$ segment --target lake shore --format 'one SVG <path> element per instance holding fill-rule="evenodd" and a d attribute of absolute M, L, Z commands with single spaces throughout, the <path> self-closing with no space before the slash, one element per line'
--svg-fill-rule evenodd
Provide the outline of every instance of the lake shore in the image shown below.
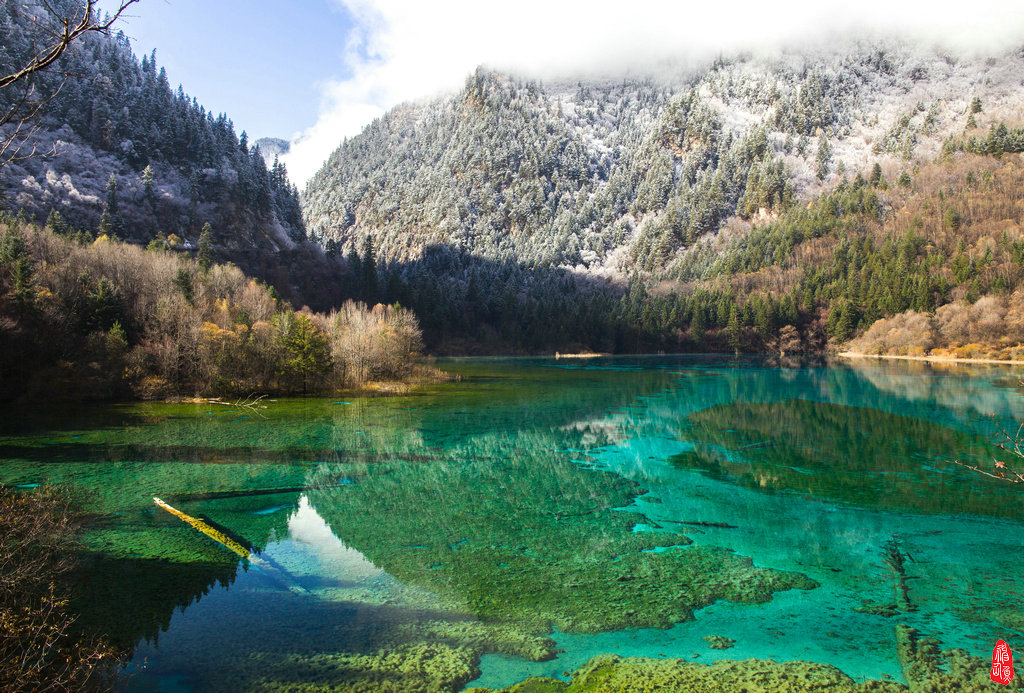
<path fill-rule="evenodd" d="M 851 359 L 864 359 L 897 360 L 952 364 L 986 364 L 1020 366 L 1024 366 L 1024 361 L 1001 360 L 988 358 L 970 359 L 940 356 L 910 356 L 875 354 L 865 354 L 853 352 L 838 352 L 837 357 Z"/>

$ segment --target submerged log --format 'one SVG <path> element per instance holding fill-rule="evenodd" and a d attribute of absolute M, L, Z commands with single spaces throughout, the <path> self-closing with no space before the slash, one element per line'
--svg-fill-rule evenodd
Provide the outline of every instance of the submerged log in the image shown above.
<path fill-rule="evenodd" d="M 250 558 L 251 552 L 245 547 L 201 520 L 193 517 L 174 508 L 155 496 L 153 499 L 155 504 L 172 514 L 243 558 Z"/>
<path fill-rule="evenodd" d="M 266 575 L 290 591 L 305 594 L 309 593 L 284 568 L 268 558 L 261 557 L 222 532 L 200 519 L 191 516 L 174 508 L 159 498 L 153 497 L 154 503 L 220 544 L 257 567 Z"/>

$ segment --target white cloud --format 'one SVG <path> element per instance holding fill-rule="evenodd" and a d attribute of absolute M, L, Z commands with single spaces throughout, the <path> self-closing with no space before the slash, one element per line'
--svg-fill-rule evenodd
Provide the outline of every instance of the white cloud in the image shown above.
<path fill-rule="evenodd" d="M 874 31 L 907 33 L 957 49 L 999 49 L 1024 43 L 1024 13 L 1018 0 L 909 0 L 860 0 L 855 2 L 742 0 L 611 3 L 606 1 L 517 0 L 514 4 L 462 0 L 425 2 L 421 0 L 334 0 L 350 14 L 355 24 L 347 44 L 345 70 L 351 77 L 326 84 L 319 122 L 298 137 L 285 160 L 293 177 L 301 183 L 311 177 L 344 137 L 354 136 L 370 121 L 398 103 L 457 88 L 478 64 L 544 75 L 619 71 L 671 56 L 698 57 L 790 43 L 810 37 L 822 40 L 836 35 Z"/>

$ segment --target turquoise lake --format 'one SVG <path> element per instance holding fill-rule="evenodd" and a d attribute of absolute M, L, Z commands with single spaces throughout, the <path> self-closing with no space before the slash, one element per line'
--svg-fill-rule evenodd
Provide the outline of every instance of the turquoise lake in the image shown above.
<path fill-rule="evenodd" d="M 72 484 L 96 517 L 86 535 L 85 571 L 73 601 L 85 623 L 101 628 L 131 653 L 129 691 L 430 690 L 498 689 L 537 675 L 563 679 L 598 654 L 680 659 L 707 664 L 722 659 L 806 660 L 835 666 L 853 679 L 907 681 L 897 653 L 897 623 L 988 661 L 998 637 L 1019 653 L 1024 645 L 1024 485 L 1006 483 L 953 464 L 953 459 L 996 473 L 995 461 L 1022 467 L 997 445 L 1001 431 L 1016 432 L 1024 419 L 1023 370 L 999 366 L 943 367 L 903 362 L 808 362 L 783 365 L 752 357 L 649 357 L 578 359 L 449 359 L 436 364 L 459 378 L 400 396 L 271 401 L 264 410 L 204 404 L 150 403 L 4 412 L 0 430 L 0 483 L 26 489 L 52 481 Z M 253 553 L 244 559 L 154 504 L 154 496 L 217 529 Z"/>

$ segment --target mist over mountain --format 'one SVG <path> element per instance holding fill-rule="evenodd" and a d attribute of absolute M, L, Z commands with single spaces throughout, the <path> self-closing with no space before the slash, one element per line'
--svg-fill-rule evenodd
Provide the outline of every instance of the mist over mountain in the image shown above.
<path fill-rule="evenodd" d="M 979 97 L 986 107 L 976 126 L 1021 118 L 1023 57 L 1017 51 L 994 58 L 969 58 L 890 42 L 852 42 L 835 50 L 721 58 L 701 68 L 622 80 L 541 83 L 480 68 L 459 93 L 433 101 L 400 105 L 337 149 L 307 186 L 303 210 L 313 238 L 348 248 L 368 234 L 384 259 L 414 259 L 428 245 L 443 242 L 484 258 L 629 274 L 635 271 L 671 272 L 698 240 L 717 233 L 727 219 L 771 218 L 784 204 L 811 196 L 878 163 L 890 175 L 937 156 L 946 137 L 965 131 L 971 99 Z"/>
<path fill-rule="evenodd" d="M 415 307 L 430 337 L 458 351 L 466 333 L 492 346 L 513 344 L 527 351 L 568 344 L 608 350 L 766 348 L 766 340 L 785 324 L 795 328 L 804 347 L 822 348 L 827 341 L 848 337 L 883 316 L 979 295 L 991 287 L 957 291 L 963 281 L 939 270 L 956 252 L 950 247 L 939 260 L 917 250 L 912 261 L 931 265 L 898 287 L 878 277 L 876 294 L 837 301 L 846 288 L 846 271 L 826 278 L 806 263 L 811 251 L 823 263 L 817 237 L 830 236 L 833 244 L 871 237 L 870 256 L 888 236 L 896 243 L 907 227 L 887 228 L 912 195 L 938 195 L 939 225 L 930 229 L 921 216 L 914 224 L 918 237 L 934 240 L 943 229 L 941 214 L 956 193 L 915 186 L 923 167 L 965 165 L 972 157 L 1001 156 L 1008 165 L 1023 148 L 1021 76 L 1024 60 L 1019 50 L 988 56 L 959 54 L 892 40 L 850 41 L 835 46 L 724 56 L 697 67 L 660 66 L 647 77 L 540 81 L 479 67 L 456 94 L 398 106 L 339 147 L 307 185 L 302 203 L 309 234 L 331 252 L 351 256 L 371 246 L 389 289 L 385 296 Z M 808 220 L 806 208 L 826 201 L 834 211 Z"/>

